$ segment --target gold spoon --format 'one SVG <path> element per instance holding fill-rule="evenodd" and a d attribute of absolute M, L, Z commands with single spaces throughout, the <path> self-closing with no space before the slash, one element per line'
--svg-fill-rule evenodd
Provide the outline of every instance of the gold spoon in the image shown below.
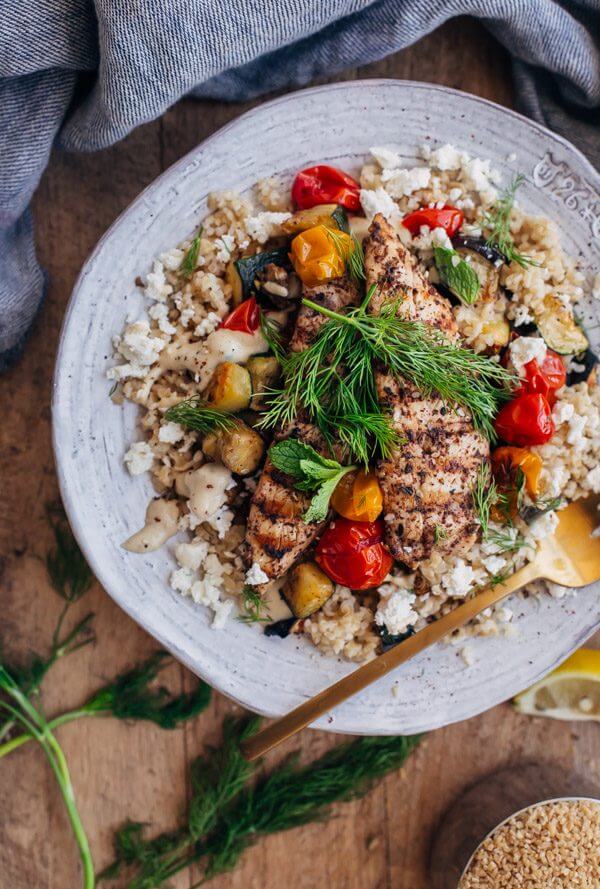
<path fill-rule="evenodd" d="M 495 605 L 512 593 L 535 580 L 544 579 L 571 588 L 582 587 L 600 580 L 600 536 L 593 537 L 592 533 L 600 522 L 599 506 L 600 497 L 596 496 L 573 502 L 559 513 L 559 522 L 553 536 L 540 541 L 534 559 L 503 582 L 478 594 L 392 649 L 365 664 L 286 715 L 278 719 L 243 743 L 242 750 L 247 760 L 253 760 L 270 750 L 321 716 L 411 658 L 440 640 L 450 632 L 465 625 L 485 609 Z"/>

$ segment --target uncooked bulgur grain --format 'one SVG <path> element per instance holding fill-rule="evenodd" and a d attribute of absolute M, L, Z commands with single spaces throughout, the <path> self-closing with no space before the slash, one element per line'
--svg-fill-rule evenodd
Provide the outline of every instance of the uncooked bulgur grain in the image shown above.
<path fill-rule="evenodd" d="M 477 851 L 467 871 L 460 881 L 458 889 L 600 889 L 600 802 L 588 800 L 550 802 L 538 805 L 512 817 L 485 840 Z"/>

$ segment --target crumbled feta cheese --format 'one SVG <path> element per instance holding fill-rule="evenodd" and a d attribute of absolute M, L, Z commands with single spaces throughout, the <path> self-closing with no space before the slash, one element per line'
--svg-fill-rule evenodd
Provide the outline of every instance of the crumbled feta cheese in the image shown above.
<path fill-rule="evenodd" d="M 517 304 L 513 310 L 513 318 L 515 326 L 521 326 L 527 324 L 532 323 L 534 320 L 527 306 L 522 304 Z"/>
<path fill-rule="evenodd" d="M 401 156 L 393 150 L 383 147 L 370 147 L 370 153 L 379 164 L 382 169 L 391 169 L 400 167 L 402 163 Z"/>
<path fill-rule="evenodd" d="M 509 623 L 514 618 L 514 613 L 509 607 L 503 606 L 496 609 L 495 613 L 498 619 L 503 623 Z"/>
<path fill-rule="evenodd" d="M 272 237 L 279 233 L 279 228 L 283 222 L 290 218 L 291 214 L 287 213 L 265 211 L 259 213 L 255 216 L 249 216 L 246 220 L 246 229 L 251 238 L 259 244 L 263 244 Z"/>
<path fill-rule="evenodd" d="M 506 561 L 505 558 L 499 555 L 492 555 L 487 558 L 482 560 L 482 563 L 487 571 L 492 575 L 499 573 L 506 565 Z"/>
<path fill-rule="evenodd" d="M 148 367 L 157 361 L 160 353 L 167 343 L 159 337 L 152 335 L 148 321 L 140 320 L 126 326 L 122 338 L 118 341 L 117 351 L 128 361 L 136 365 Z"/>
<path fill-rule="evenodd" d="M 379 589 L 382 595 L 375 616 L 375 622 L 380 626 L 384 626 L 390 635 L 397 635 L 406 631 L 407 627 L 417 621 L 418 615 L 412 606 L 416 600 L 416 596 L 408 590 L 398 590 L 390 585 L 384 585 Z M 391 591 L 386 595 L 387 590 Z"/>
<path fill-rule="evenodd" d="M 413 238 L 412 245 L 414 248 L 420 251 L 432 250 L 437 246 L 449 249 L 453 249 L 453 245 L 444 228 L 440 227 L 430 230 L 428 226 L 421 226 L 419 235 Z"/>
<path fill-rule="evenodd" d="M 176 333 L 176 327 L 169 321 L 168 314 L 169 310 L 165 303 L 158 302 L 149 308 L 148 313 L 150 317 L 157 321 L 159 329 L 163 332 L 169 335 Z"/>
<path fill-rule="evenodd" d="M 148 373 L 148 368 L 135 363 L 127 363 L 125 364 L 117 365 L 108 369 L 106 375 L 109 380 L 114 380 L 118 382 L 128 379 L 141 379 Z"/>
<path fill-rule="evenodd" d="M 583 433 L 587 425 L 588 419 L 586 416 L 575 414 L 569 419 L 569 431 L 567 437 L 567 443 L 576 448 L 580 448 L 584 446 L 585 440 Z"/>
<path fill-rule="evenodd" d="M 181 567 L 172 572 L 170 578 L 170 585 L 172 589 L 185 595 L 190 593 L 192 587 L 195 581 L 195 572 L 189 568 Z"/>
<path fill-rule="evenodd" d="M 361 189 L 360 198 L 362 208 L 367 218 L 372 219 L 377 213 L 381 213 L 385 219 L 391 223 L 399 221 L 401 216 L 399 208 L 388 192 L 384 188 L 380 187 L 374 190 L 368 189 Z"/>
<path fill-rule="evenodd" d="M 455 170 L 459 169 L 464 162 L 468 159 L 469 155 L 450 144 L 446 144 L 431 152 L 430 159 L 430 165 L 435 168 L 441 171 Z"/>
<path fill-rule="evenodd" d="M 207 556 L 209 547 L 208 542 L 199 538 L 195 538 L 192 542 L 186 543 L 179 543 L 175 549 L 175 557 L 179 565 L 184 568 L 194 572 L 200 568 Z"/>
<path fill-rule="evenodd" d="M 552 417 L 556 426 L 559 426 L 566 422 L 568 423 L 574 415 L 575 409 L 573 404 L 568 402 L 557 401 L 553 408 Z"/>
<path fill-rule="evenodd" d="M 462 179 L 468 188 L 479 193 L 488 201 L 493 200 L 497 195 L 497 191 L 493 184 L 498 178 L 497 173 L 491 169 L 490 161 L 486 159 L 476 158 L 472 158 L 462 163 Z"/>
<path fill-rule="evenodd" d="M 587 484 L 591 491 L 595 493 L 600 493 L 600 466 L 596 466 L 588 473 L 587 480 Z"/>
<path fill-rule="evenodd" d="M 253 562 L 250 568 L 246 573 L 245 580 L 246 584 L 254 586 L 269 582 L 269 577 L 257 562 Z"/>
<path fill-rule="evenodd" d="M 536 518 L 529 527 L 529 534 L 536 540 L 541 540 L 552 535 L 558 525 L 559 520 L 555 511 L 551 510 Z"/>
<path fill-rule="evenodd" d="M 158 441 L 165 443 L 174 444 L 180 441 L 185 436 L 185 430 L 181 425 L 175 422 L 166 422 L 161 425 L 158 434 Z"/>
<path fill-rule="evenodd" d="M 426 188 L 429 184 L 431 173 L 430 168 L 422 166 L 410 169 L 390 170 L 384 170 L 381 177 L 382 180 L 385 184 L 385 189 L 392 197 L 397 199 L 407 196 L 420 189 Z"/>
<path fill-rule="evenodd" d="M 215 240 L 215 245 L 217 248 L 216 259 L 224 262 L 228 262 L 235 245 L 235 240 L 233 236 L 225 234 Z"/>
<path fill-rule="evenodd" d="M 163 253 L 159 256 L 159 260 L 168 271 L 177 271 L 179 268 L 185 256 L 185 251 L 179 247 L 175 247 Z"/>
<path fill-rule="evenodd" d="M 220 316 L 214 312 L 209 312 L 205 318 L 201 320 L 199 324 L 196 327 L 194 332 L 196 336 L 201 337 L 207 336 L 218 328 L 221 322 Z"/>
<path fill-rule="evenodd" d="M 182 310 L 181 312 L 179 321 L 184 328 L 186 328 L 195 315 L 195 309 L 190 307 L 189 307 Z"/>
<path fill-rule="evenodd" d="M 441 584 L 449 595 L 457 598 L 461 598 L 465 597 L 476 583 L 476 576 L 474 570 L 463 559 L 457 558 L 455 565 L 441 578 Z"/>
<path fill-rule="evenodd" d="M 210 518 L 206 520 L 207 524 L 217 532 L 219 539 L 224 539 L 225 536 L 230 529 L 234 518 L 234 512 L 226 506 L 223 506 L 216 511 Z"/>
<path fill-rule="evenodd" d="M 527 363 L 535 359 L 541 365 L 546 356 L 547 348 L 544 340 L 540 337 L 518 337 L 510 343 L 509 349 L 511 361 L 519 376 L 525 376 L 524 368 Z"/>
<path fill-rule="evenodd" d="M 173 287 L 166 281 L 164 265 L 160 260 L 156 260 L 153 265 L 153 270 L 148 274 L 145 289 L 145 295 L 150 299 L 160 302 L 164 302 L 173 291 Z"/>
<path fill-rule="evenodd" d="M 130 474 L 133 475 L 139 475 L 149 470 L 152 466 L 154 458 L 153 452 L 149 444 L 145 441 L 141 441 L 131 445 L 131 446 L 124 456 L 124 461 Z"/>
<path fill-rule="evenodd" d="M 472 666 L 475 660 L 472 648 L 469 646 L 464 646 L 460 649 L 459 653 L 463 661 L 467 667 Z"/>

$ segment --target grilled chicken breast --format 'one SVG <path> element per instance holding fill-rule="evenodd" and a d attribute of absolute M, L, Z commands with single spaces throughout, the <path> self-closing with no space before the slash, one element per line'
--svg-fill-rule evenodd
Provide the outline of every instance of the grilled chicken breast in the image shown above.
<path fill-rule="evenodd" d="M 489 445 L 483 435 L 474 430 L 471 417 L 465 409 L 453 410 L 435 396 L 425 398 L 410 381 L 394 378 L 382 369 L 377 375 L 377 387 L 380 404 L 393 415 L 393 426 L 405 441 L 389 458 L 379 462 L 377 470 L 378 479 L 383 492 L 386 543 L 393 557 L 414 569 L 435 550 L 444 553 L 461 554 L 475 542 L 478 529 L 472 494 L 479 467 L 489 456 Z M 368 238 L 364 243 L 367 287 L 377 284 L 370 309 L 377 314 L 387 299 L 402 297 L 398 311 L 403 319 L 425 322 L 442 330 L 449 339 L 458 340 L 459 336 L 449 302 L 428 282 L 419 269 L 417 262 L 385 219 L 378 214 L 371 225 Z"/>
<path fill-rule="evenodd" d="M 247 524 L 245 557 L 248 563 L 257 563 L 271 580 L 282 576 L 319 535 L 325 523 L 305 523 L 301 517 L 310 504 L 311 496 L 296 489 L 292 478 L 275 468 L 268 457 L 252 500 Z M 347 277 L 315 287 L 304 287 L 304 296 L 336 312 L 346 306 L 358 304 L 359 296 L 356 286 Z M 303 351 L 313 342 L 326 318 L 314 310 L 301 305 L 290 345 L 291 351 Z M 293 436 L 310 445 L 323 454 L 327 453 L 326 443 L 318 429 L 311 423 L 300 418 L 276 437 L 277 441 Z"/>

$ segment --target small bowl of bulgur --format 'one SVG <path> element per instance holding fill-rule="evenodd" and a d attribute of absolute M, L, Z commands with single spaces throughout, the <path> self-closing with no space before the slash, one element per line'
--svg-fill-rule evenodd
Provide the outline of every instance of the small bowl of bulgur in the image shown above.
<path fill-rule="evenodd" d="M 499 824 L 478 846 L 465 868 L 457 889 L 532 889 L 597 889 L 600 885 L 600 800 L 582 797 L 546 800 L 520 810 Z"/>

